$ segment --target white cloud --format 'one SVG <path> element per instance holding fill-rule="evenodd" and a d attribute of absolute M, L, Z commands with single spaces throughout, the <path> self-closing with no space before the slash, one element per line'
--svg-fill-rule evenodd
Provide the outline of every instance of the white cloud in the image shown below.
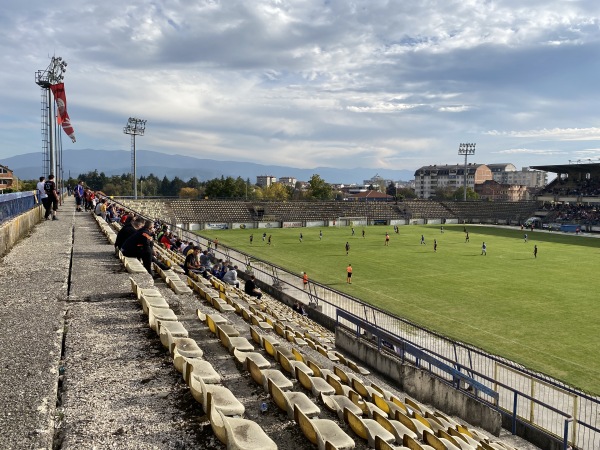
<path fill-rule="evenodd" d="M 494 130 L 484 133 L 493 136 L 504 136 L 520 138 L 526 137 L 529 138 L 552 139 L 559 140 L 596 140 L 600 139 L 600 128 L 591 127 L 593 128 L 562 128 L 544 129 L 520 131 L 500 131 Z"/>
<path fill-rule="evenodd" d="M 148 119 L 147 132 L 139 144 L 144 149 L 201 156 L 298 165 L 366 166 L 405 169 L 455 160 L 458 142 L 478 142 L 477 160 L 491 163 L 496 155 L 510 155 L 516 165 L 563 162 L 566 156 L 589 150 L 598 139 L 595 55 L 600 34 L 598 2 L 483 0 L 433 0 L 426 3 L 371 0 L 344 1 L 241 0 L 180 2 L 175 0 L 86 3 L 69 0 L 19 2 L 9 0 L 0 13 L 2 70 L 0 81 L 5 88 L 0 94 L 0 158 L 40 150 L 40 90 L 33 82 L 33 73 L 48 66 L 48 56 L 56 52 L 69 62 L 66 78 L 69 111 L 79 140 L 72 148 L 127 149 L 129 142 L 121 131 L 128 116 L 135 115 Z"/>
<path fill-rule="evenodd" d="M 496 153 L 501 154 L 509 154 L 513 155 L 518 154 L 522 154 L 545 155 L 560 155 L 568 153 L 563 151 L 552 149 L 533 149 L 522 148 L 518 149 L 509 149 L 497 151 Z"/>

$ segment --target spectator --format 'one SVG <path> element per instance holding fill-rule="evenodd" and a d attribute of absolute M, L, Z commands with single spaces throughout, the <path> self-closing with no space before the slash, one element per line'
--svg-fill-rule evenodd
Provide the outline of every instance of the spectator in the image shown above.
<path fill-rule="evenodd" d="M 74 194 L 76 202 L 76 211 L 80 212 L 82 211 L 81 207 L 83 203 L 85 192 L 82 179 L 80 180 L 76 186 L 74 190 Z"/>
<path fill-rule="evenodd" d="M 192 272 L 196 273 L 200 273 L 200 265 L 198 260 L 198 256 L 200 252 L 200 246 L 195 246 L 190 254 L 186 256 L 186 258 L 183 267 L 185 274 L 188 275 Z"/>
<path fill-rule="evenodd" d="M 44 184 L 44 190 L 47 195 L 46 206 L 45 219 L 49 220 L 51 213 L 52 215 L 52 220 L 57 220 L 56 213 L 58 206 L 58 193 L 56 189 L 56 185 L 54 181 L 54 175 L 50 174 L 48 179 Z"/>
<path fill-rule="evenodd" d="M 134 216 L 129 216 L 125 224 L 117 234 L 115 242 L 115 250 L 120 249 L 125 241 L 131 236 L 139 229 L 141 228 L 144 222 L 141 218 L 134 219 Z"/>
<path fill-rule="evenodd" d="M 207 250 L 204 250 L 201 255 L 200 258 L 200 264 L 201 266 L 206 268 L 209 269 L 211 268 L 211 263 L 209 255 Z"/>
<path fill-rule="evenodd" d="M 298 301 L 294 304 L 293 309 L 293 310 L 300 314 L 304 316 L 306 316 L 308 315 L 304 309 L 303 305 Z"/>
<path fill-rule="evenodd" d="M 121 248 L 123 255 L 127 257 L 134 257 L 142 260 L 142 262 L 148 273 L 152 275 L 153 245 L 153 222 L 146 220 L 143 226 L 132 235 L 126 239 Z"/>
<path fill-rule="evenodd" d="M 171 245 L 170 233 L 163 232 L 161 236 L 160 233 L 158 238 L 160 243 L 164 245 L 166 249 L 170 250 L 172 243 Z M 195 246 L 194 249 L 195 251 Z"/>
<path fill-rule="evenodd" d="M 48 196 L 45 191 L 44 187 L 45 183 L 45 178 L 46 177 L 43 176 L 39 177 L 39 181 L 36 186 L 37 193 L 38 197 L 38 202 L 42 204 L 45 210 L 46 209 L 47 209 L 46 203 L 47 203 Z"/>
<path fill-rule="evenodd" d="M 255 281 L 255 277 L 251 276 L 249 280 L 246 281 L 244 290 L 246 294 L 247 294 L 258 299 L 262 299 L 262 293 L 260 289 L 256 286 Z"/>
<path fill-rule="evenodd" d="M 231 285 L 236 286 L 234 287 L 239 288 L 239 282 L 237 279 L 237 271 L 238 267 L 234 265 L 233 269 L 226 271 L 223 277 L 223 281 L 228 284 Z"/>

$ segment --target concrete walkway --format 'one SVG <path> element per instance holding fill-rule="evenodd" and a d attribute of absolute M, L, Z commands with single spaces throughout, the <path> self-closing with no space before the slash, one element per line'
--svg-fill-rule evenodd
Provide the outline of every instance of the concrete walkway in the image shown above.
<path fill-rule="evenodd" d="M 59 448 L 63 449 L 102 448 L 198 448 L 198 409 L 155 334 L 150 330 L 137 302 L 131 297 L 129 281 L 118 260 L 112 257 L 110 246 L 89 214 L 67 212 L 68 204 L 60 210 L 59 221 L 47 221 L 36 226 L 29 237 L 21 241 L 3 258 L 0 270 L 0 329 L 2 333 L 2 349 L 0 362 L 0 449 Z M 214 441 L 209 426 L 207 440 Z"/>

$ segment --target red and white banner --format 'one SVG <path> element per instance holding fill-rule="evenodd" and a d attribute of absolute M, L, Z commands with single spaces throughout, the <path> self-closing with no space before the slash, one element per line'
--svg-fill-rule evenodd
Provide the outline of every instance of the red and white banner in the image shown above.
<path fill-rule="evenodd" d="M 67 104 L 66 95 L 64 87 L 64 83 L 60 83 L 49 86 L 52 91 L 56 102 L 57 108 L 57 120 L 58 124 L 62 125 L 64 132 L 71 138 L 72 142 L 76 142 L 73 125 L 72 127 L 69 116 L 67 112 Z"/>

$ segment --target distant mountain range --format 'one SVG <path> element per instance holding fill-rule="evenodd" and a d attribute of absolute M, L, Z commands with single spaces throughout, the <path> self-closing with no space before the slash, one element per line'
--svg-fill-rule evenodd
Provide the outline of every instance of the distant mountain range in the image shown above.
<path fill-rule="evenodd" d="M 271 175 L 277 177 L 293 177 L 300 181 L 308 181 L 313 174 L 318 174 L 329 183 L 361 183 L 377 174 L 383 178 L 398 181 L 407 181 L 414 178 L 414 171 L 367 168 L 341 169 L 329 167 L 318 167 L 310 169 L 302 169 L 291 167 L 259 164 L 247 162 L 222 161 L 179 155 L 172 155 L 150 151 L 138 150 L 136 154 L 137 176 L 145 176 L 151 173 L 161 178 L 165 176 L 171 179 L 176 176 L 187 181 L 192 177 L 196 177 L 201 181 L 223 176 L 241 177 L 255 182 L 258 175 Z M 95 170 L 109 175 L 119 175 L 130 172 L 131 164 L 131 153 L 127 151 L 88 150 L 63 150 L 64 177 L 76 177 L 80 174 Z M 42 156 L 40 152 L 20 155 L 0 160 L 0 164 L 7 166 L 19 179 L 37 179 L 41 174 Z"/>

